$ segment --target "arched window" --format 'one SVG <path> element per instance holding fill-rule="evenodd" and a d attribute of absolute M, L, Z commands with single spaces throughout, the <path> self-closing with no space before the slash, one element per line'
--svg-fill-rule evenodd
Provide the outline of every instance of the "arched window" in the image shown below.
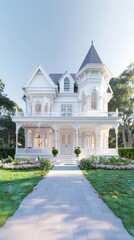
<path fill-rule="evenodd" d="M 35 112 L 36 114 L 40 114 L 41 112 L 41 104 L 39 103 L 38 102 L 35 106 Z"/>
<path fill-rule="evenodd" d="M 68 77 L 67 76 L 64 80 L 64 91 L 66 92 L 70 91 L 70 81 Z"/>
<path fill-rule="evenodd" d="M 82 111 L 86 111 L 87 110 L 86 99 L 86 95 L 84 93 L 82 96 Z"/>
<path fill-rule="evenodd" d="M 94 91 L 93 90 L 91 97 L 91 109 L 97 109 L 97 93 Z"/>

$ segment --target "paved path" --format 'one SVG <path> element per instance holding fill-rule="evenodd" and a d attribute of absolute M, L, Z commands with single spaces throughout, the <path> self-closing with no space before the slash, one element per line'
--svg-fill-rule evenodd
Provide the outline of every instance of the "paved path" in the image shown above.
<path fill-rule="evenodd" d="M 0 240 L 118 240 L 128 240 L 133 239 L 124 228 L 121 222 L 108 208 L 98 196 L 94 189 L 85 178 L 77 166 L 69 166 L 55 166 L 53 170 L 49 173 L 47 177 L 42 180 L 34 190 L 34 191 L 25 198 L 13 217 L 9 218 L 6 224 L 0 230 Z"/>

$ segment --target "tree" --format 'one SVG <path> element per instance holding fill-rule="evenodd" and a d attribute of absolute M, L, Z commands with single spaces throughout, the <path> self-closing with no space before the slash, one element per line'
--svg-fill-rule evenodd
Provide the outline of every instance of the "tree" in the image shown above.
<path fill-rule="evenodd" d="M 10 115 L 14 113 L 16 105 L 13 101 L 8 98 L 7 95 L 4 94 L 4 91 L 5 85 L 1 79 L 0 80 L 0 117 L 3 116 Z"/>
<path fill-rule="evenodd" d="M 8 98 L 6 94 L 4 94 L 4 91 L 5 85 L 1 79 L 0 80 L 0 147 L 6 147 L 10 148 L 11 147 L 15 147 L 15 137 L 16 139 L 15 132 L 15 124 L 16 123 L 12 122 L 12 117 L 15 112 L 16 107 L 19 111 L 22 111 L 16 103 Z M 19 139 L 20 139 L 22 143 L 20 144 L 24 145 L 24 134 L 22 130 L 20 128 L 20 134 Z"/>
<path fill-rule="evenodd" d="M 109 103 L 109 110 L 114 112 L 117 107 L 122 117 L 122 123 L 120 126 L 122 130 L 122 134 L 124 147 L 132 147 L 134 140 L 134 63 L 133 63 L 129 65 L 129 67 L 117 78 L 113 78 L 110 80 L 110 84 L 113 91 L 113 97 Z"/>

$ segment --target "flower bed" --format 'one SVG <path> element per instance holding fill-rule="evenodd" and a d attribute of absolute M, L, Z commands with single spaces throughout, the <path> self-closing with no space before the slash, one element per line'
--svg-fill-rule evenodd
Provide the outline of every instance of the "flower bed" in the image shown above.
<path fill-rule="evenodd" d="M 19 159 L 15 159 L 9 158 L 10 162 L 2 162 L 1 160 L 0 164 L 0 168 L 9 169 L 34 169 L 36 168 L 48 170 L 52 168 L 53 166 L 53 162 L 52 164 L 51 160 L 43 158 L 33 159 L 23 159 L 17 160 Z"/>
<path fill-rule="evenodd" d="M 79 167 L 82 169 L 100 168 L 105 169 L 134 169 L 134 160 L 125 159 L 112 157 L 108 158 L 102 157 L 90 156 L 92 157 L 86 158 L 81 159 L 80 164 L 79 162 Z"/>
<path fill-rule="evenodd" d="M 4 168 L 5 169 L 23 169 L 36 168 L 40 168 L 41 166 L 40 162 L 38 162 L 34 160 L 30 161 L 32 162 L 27 163 L 23 161 L 21 161 L 17 164 L 13 162 L 7 163 L 0 163 L 0 167 Z"/>
<path fill-rule="evenodd" d="M 94 168 L 109 169 L 121 169 L 119 170 L 124 169 L 134 169 L 134 164 L 122 165 L 121 166 L 113 165 L 98 164 L 92 164 L 93 169 Z"/>

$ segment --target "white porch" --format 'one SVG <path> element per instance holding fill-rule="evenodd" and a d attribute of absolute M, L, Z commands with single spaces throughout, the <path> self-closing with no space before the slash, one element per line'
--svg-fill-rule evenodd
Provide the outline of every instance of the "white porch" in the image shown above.
<path fill-rule="evenodd" d="M 42 125 L 38 123 L 38 127 L 34 122 L 34 125 L 28 126 L 23 126 L 25 131 L 25 148 L 18 148 L 18 131 L 16 131 L 16 158 L 27 157 L 47 157 L 52 158 L 52 150 L 54 147 L 58 149 L 59 155 L 64 156 L 70 155 L 75 157 L 74 149 L 80 147 L 81 151 L 80 157 L 87 157 L 93 155 L 101 156 L 105 156 L 118 155 L 118 125 L 115 126 L 116 141 L 116 145 L 113 149 L 108 148 L 108 143 L 110 124 L 109 128 L 102 124 L 97 126 L 93 124 L 75 124 L 63 123 L 56 125 L 52 124 L 47 126 L 48 127 Z M 17 130 L 18 130 L 20 126 L 19 124 Z"/>

